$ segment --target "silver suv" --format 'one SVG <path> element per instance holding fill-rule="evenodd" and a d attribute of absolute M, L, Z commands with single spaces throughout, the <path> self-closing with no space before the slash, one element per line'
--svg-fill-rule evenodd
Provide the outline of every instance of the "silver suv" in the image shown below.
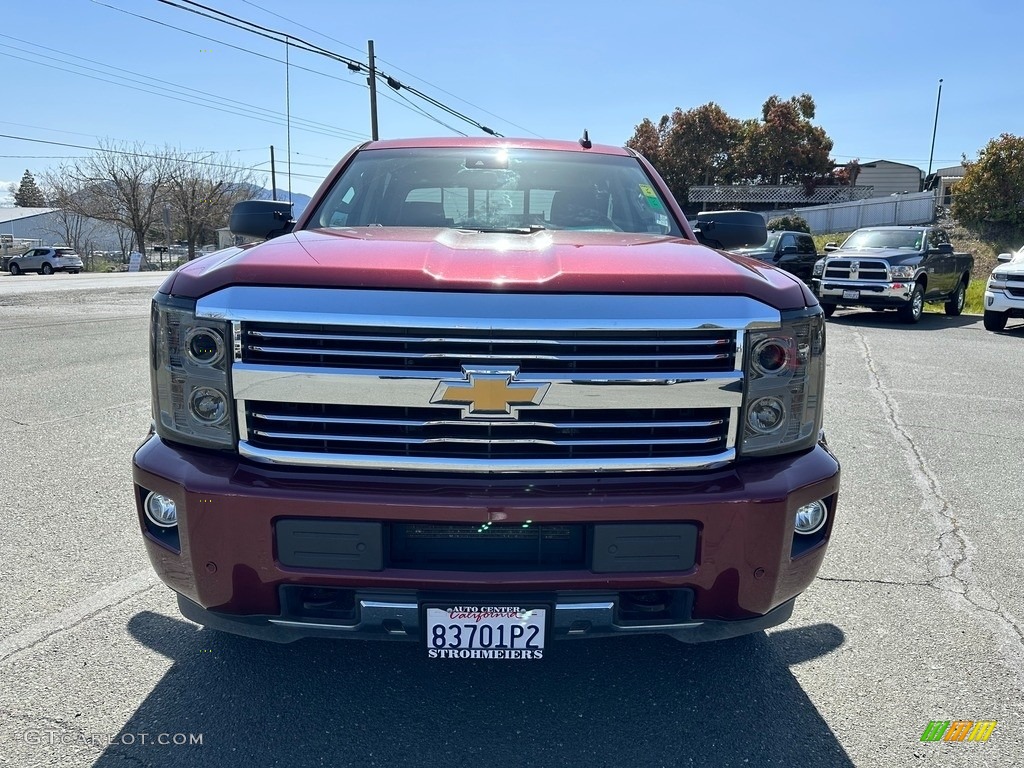
<path fill-rule="evenodd" d="M 48 275 L 58 271 L 66 271 L 74 275 L 82 270 L 84 266 L 81 258 L 71 247 L 40 247 L 31 249 L 25 253 L 11 258 L 7 264 L 7 268 L 13 276 L 24 272 L 33 271 Z"/>

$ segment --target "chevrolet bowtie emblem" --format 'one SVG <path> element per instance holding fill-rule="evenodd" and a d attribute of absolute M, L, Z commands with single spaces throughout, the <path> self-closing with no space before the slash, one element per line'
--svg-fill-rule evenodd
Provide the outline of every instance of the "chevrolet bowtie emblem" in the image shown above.
<path fill-rule="evenodd" d="M 518 419 L 518 406 L 540 404 L 550 385 L 546 383 L 530 383 L 514 381 L 519 368 L 503 369 L 476 369 L 463 367 L 465 379 L 458 381 L 441 381 L 430 400 L 434 404 L 463 405 L 462 418 L 500 419 Z"/>

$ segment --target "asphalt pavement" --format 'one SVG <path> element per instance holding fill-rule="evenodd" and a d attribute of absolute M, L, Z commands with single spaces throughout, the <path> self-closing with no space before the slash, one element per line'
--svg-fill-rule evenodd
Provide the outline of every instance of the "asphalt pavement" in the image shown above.
<path fill-rule="evenodd" d="M 1018 766 L 1024 753 L 1024 501 L 1018 480 L 1024 442 L 1024 405 L 1018 388 L 1024 364 L 1024 324 L 998 335 L 984 331 L 979 318 L 927 315 L 917 327 L 901 326 L 891 314 L 840 310 L 828 324 L 827 434 L 844 472 L 835 534 L 819 580 L 799 599 L 791 622 L 763 634 L 695 647 L 656 637 L 556 643 L 542 662 L 430 662 L 418 644 L 314 641 L 281 646 L 216 634 L 180 618 L 171 594 L 153 576 L 137 531 L 129 458 L 147 430 L 150 414 L 146 352 L 149 297 L 164 276 L 145 274 L 0 278 L 0 765 L 17 766 L 518 766 Z M 933 720 L 997 720 L 987 743 L 921 742 L 922 731 Z"/>

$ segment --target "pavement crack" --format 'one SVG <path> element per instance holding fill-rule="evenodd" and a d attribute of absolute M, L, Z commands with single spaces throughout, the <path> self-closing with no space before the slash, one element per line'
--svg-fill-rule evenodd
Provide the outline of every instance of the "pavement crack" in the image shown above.
<path fill-rule="evenodd" d="M 21 422 L 5 417 L 17 425 L 25 427 L 36 427 L 57 424 L 77 419 L 97 413 L 151 404 L 149 399 L 140 399 L 103 407 L 91 409 L 75 414 L 55 419 L 35 422 Z"/>
<path fill-rule="evenodd" d="M 900 581 L 893 581 L 878 579 L 866 579 L 846 578 L 828 577 L 818 576 L 817 579 L 821 581 L 840 583 L 865 584 L 872 584 L 892 586 L 908 586 L 934 588 L 934 584 L 930 582 Z"/>
<path fill-rule="evenodd" d="M 864 334 L 857 331 L 855 335 L 860 344 L 870 379 L 869 389 L 879 398 L 889 428 L 910 466 L 912 478 L 920 493 L 923 512 L 930 513 L 938 531 L 936 545 L 931 551 L 936 575 L 926 584 L 965 601 L 969 610 L 988 615 L 1019 644 L 1024 645 L 1024 632 L 1018 619 L 1006 612 L 989 592 L 978 587 L 973 577 L 972 556 L 974 546 L 961 526 L 950 501 L 944 493 L 940 483 L 922 451 L 915 442 L 909 431 L 909 426 L 901 420 L 898 403 L 890 390 L 884 383 Z"/>

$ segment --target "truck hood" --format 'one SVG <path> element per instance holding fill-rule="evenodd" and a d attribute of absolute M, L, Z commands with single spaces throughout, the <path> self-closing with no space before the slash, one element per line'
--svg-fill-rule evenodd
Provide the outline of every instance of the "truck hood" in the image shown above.
<path fill-rule="evenodd" d="M 256 285 L 423 290 L 726 295 L 748 295 L 778 309 L 798 309 L 816 303 L 806 287 L 790 275 L 749 259 L 711 249 L 686 239 L 644 234 L 540 230 L 532 234 L 486 233 L 448 229 L 387 227 L 340 230 L 303 230 L 253 246 L 227 249 L 185 265 L 170 276 L 160 291 L 194 299 L 231 285 Z"/>
<path fill-rule="evenodd" d="M 997 268 L 1000 272 L 1018 276 L 1024 275 L 1024 258 L 1017 258 L 1012 261 L 999 263 L 993 268 L 994 272 Z"/>

